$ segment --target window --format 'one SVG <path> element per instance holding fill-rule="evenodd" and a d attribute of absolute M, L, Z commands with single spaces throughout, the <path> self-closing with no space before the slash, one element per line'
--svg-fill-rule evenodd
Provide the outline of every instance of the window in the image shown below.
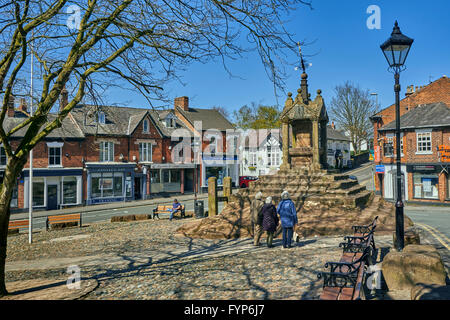
<path fill-rule="evenodd" d="M 270 141 L 266 147 L 267 153 L 267 165 L 270 166 L 279 166 L 280 163 L 279 158 L 279 147 L 275 141 Z"/>
<path fill-rule="evenodd" d="M 432 152 L 432 143 L 431 132 L 418 132 L 416 133 L 417 141 L 417 152 L 420 153 L 428 153 Z"/>
<path fill-rule="evenodd" d="M 249 166 L 256 167 L 257 165 L 257 156 L 256 152 L 253 152 L 249 154 Z"/>
<path fill-rule="evenodd" d="M 176 126 L 175 118 L 174 120 L 172 117 L 167 117 L 165 121 L 166 127 L 171 128 L 177 127 Z"/>
<path fill-rule="evenodd" d="M 150 173 L 150 177 L 151 183 L 160 183 L 160 174 L 159 170 L 151 170 Z"/>
<path fill-rule="evenodd" d="M 110 162 L 114 161 L 114 146 L 113 142 L 101 142 L 100 145 L 100 162 Z"/>
<path fill-rule="evenodd" d="M 123 196 L 123 174 L 120 172 L 116 172 L 112 173 L 94 173 L 92 177 L 92 198 L 113 197 L 119 197 Z"/>
<path fill-rule="evenodd" d="M 105 114 L 104 112 L 99 112 L 98 115 L 98 121 L 100 124 L 104 124 L 106 123 L 106 119 Z"/>
<path fill-rule="evenodd" d="M 139 143 L 139 158 L 141 162 L 151 162 L 152 160 L 152 144 L 150 143 Z"/>
<path fill-rule="evenodd" d="M 6 165 L 7 161 L 7 160 L 6 151 L 5 153 L 4 147 L 0 147 L 0 165 Z"/>
<path fill-rule="evenodd" d="M 148 120 L 144 120 L 143 123 L 143 131 L 144 133 L 148 133 L 149 131 L 149 125 Z"/>
<path fill-rule="evenodd" d="M 44 206 L 44 193 L 45 185 L 43 181 L 33 181 L 33 198 L 32 203 L 33 201 L 33 207 L 40 206 Z"/>
<path fill-rule="evenodd" d="M 215 154 L 216 153 L 217 145 L 216 136 L 215 138 L 214 136 L 210 138 L 209 149 L 209 150 L 211 154 Z"/>
<path fill-rule="evenodd" d="M 18 207 L 18 184 L 16 183 L 13 189 L 12 197 L 10 205 L 12 207 Z"/>
<path fill-rule="evenodd" d="M 62 164 L 61 159 L 61 147 L 50 147 L 48 148 L 49 152 L 49 166 L 59 166 Z"/>
<path fill-rule="evenodd" d="M 425 199 L 439 199 L 439 179 L 437 175 L 429 174 L 424 174 L 415 172 L 413 173 L 414 189 L 414 198 Z"/>
<path fill-rule="evenodd" d="M 75 177 L 64 177 L 62 184 L 63 195 L 63 199 L 62 203 L 65 204 L 76 204 L 77 202 L 77 181 Z"/>
<path fill-rule="evenodd" d="M 384 156 L 387 157 L 392 157 L 394 153 L 393 142 L 393 136 L 388 136 L 385 143 L 384 144 Z"/>
<path fill-rule="evenodd" d="M 170 170 L 170 182 L 173 183 L 180 182 L 180 171 L 178 170 Z"/>

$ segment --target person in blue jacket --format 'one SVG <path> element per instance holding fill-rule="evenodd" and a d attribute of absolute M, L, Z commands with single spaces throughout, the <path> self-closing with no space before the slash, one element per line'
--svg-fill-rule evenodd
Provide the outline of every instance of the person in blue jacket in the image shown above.
<path fill-rule="evenodd" d="M 287 191 L 283 191 L 281 195 L 281 202 L 278 204 L 277 211 L 280 217 L 281 224 L 282 230 L 282 234 L 283 248 L 291 248 L 292 239 L 293 235 L 293 228 L 298 222 L 295 206 L 292 200 L 291 200 Z"/>

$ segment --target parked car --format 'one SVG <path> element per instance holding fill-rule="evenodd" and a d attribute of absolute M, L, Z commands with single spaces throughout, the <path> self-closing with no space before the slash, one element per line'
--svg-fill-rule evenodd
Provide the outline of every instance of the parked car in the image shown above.
<path fill-rule="evenodd" d="M 247 188 L 250 181 L 253 181 L 258 180 L 258 177 L 250 176 L 240 176 L 239 179 L 239 186 L 242 188 Z"/>

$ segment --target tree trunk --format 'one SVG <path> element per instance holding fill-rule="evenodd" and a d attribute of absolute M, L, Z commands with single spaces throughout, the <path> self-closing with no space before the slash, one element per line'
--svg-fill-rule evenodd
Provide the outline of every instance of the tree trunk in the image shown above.
<path fill-rule="evenodd" d="M 5 278 L 5 270 L 7 247 L 7 238 L 10 213 L 10 206 L 13 190 L 18 176 L 21 171 L 26 160 L 24 161 L 15 160 L 9 160 L 5 170 L 3 182 L 1 185 L 0 194 L 0 298 L 8 293 L 6 289 Z"/>

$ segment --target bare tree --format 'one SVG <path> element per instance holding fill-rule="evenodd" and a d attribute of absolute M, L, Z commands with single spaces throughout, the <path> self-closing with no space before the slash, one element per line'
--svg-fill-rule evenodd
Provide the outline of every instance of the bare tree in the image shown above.
<path fill-rule="evenodd" d="M 341 85 L 336 86 L 335 91 L 335 96 L 332 98 L 329 112 L 333 120 L 343 129 L 350 134 L 351 142 L 355 153 L 359 153 L 361 149 L 361 146 L 364 141 L 368 142 L 368 136 L 372 128 L 369 116 L 377 112 L 377 106 L 370 97 L 369 90 L 364 90 L 348 81 Z"/>
<path fill-rule="evenodd" d="M 88 0 L 80 1 L 58 0 L 5 0 L 0 5 L 0 90 L 2 97 L 0 140 L 7 156 L 7 162 L 0 190 L 0 296 L 7 294 L 5 283 L 5 266 L 10 205 L 14 185 L 28 158 L 29 151 L 56 128 L 61 127 L 62 121 L 76 105 L 82 102 L 94 102 L 105 87 L 117 85 L 136 90 L 145 96 L 151 106 L 151 101 L 167 99 L 163 92 L 166 82 L 177 78 L 177 73 L 194 61 L 205 62 L 215 59 L 221 60 L 225 68 L 227 60 L 237 58 L 249 51 L 257 51 L 268 75 L 276 87 L 282 87 L 287 54 L 296 50 L 296 44 L 283 26 L 282 16 L 302 4 L 309 5 L 308 1 L 294 0 L 264 0 L 244 1 L 222 0 Z M 7 107 L 13 96 L 29 96 L 29 63 L 31 55 L 36 61 L 35 85 L 33 93 L 36 109 L 32 116 L 13 126 L 8 126 Z M 51 122 L 47 117 L 65 86 L 71 91 L 69 103 L 59 111 Z M 12 143 L 10 137 L 20 130 L 25 131 L 23 139 L 17 144 Z"/>

